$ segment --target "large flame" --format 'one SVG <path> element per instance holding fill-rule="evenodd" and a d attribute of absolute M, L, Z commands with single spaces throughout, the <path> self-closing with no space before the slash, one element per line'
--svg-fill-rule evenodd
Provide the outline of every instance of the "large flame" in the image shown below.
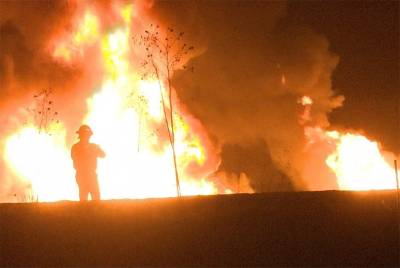
<path fill-rule="evenodd" d="M 377 142 L 370 140 L 361 134 L 343 133 L 336 131 L 329 131 L 325 133 L 336 146 L 335 151 L 326 158 L 326 163 L 329 167 L 337 176 L 337 182 L 340 189 L 351 190 L 391 189 L 396 188 L 395 171 L 393 167 L 388 161 L 393 160 L 394 157 L 385 157 Z"/>
<path fill-rule="evenodd" d="M 165 134 L 168 130 L 165 124 L 161 101 L 161 93 L 168 96 L 163 81 L 153 80 L 143 80 L 132 61 L 131 18 L 135 15 L 133 5 L 128 5 L 123 7 L 117 7 L 119 17 L 116 24 L 106 30 L 102 27 L 100 17 L 91 9 L 85 10 L 83 15 L 77 18 L 76 31 L 54 41 L 52 55 L 55 59 L 68 64 L 76 60 L 84 60 L 86 51 L 97 49 L 102 67 L 101 75 L 98 79 L 100 86 L 94 89 L 94 94 L 87 100 L 88 112 L 82 121 L 90 125 L 94 132 L 92 141 L 101 145 L 107 155 L 105 159 L 99 160 L 98 173 L 102 199 L 158 197 L 176 196 L 175 175 L 171 145 Z M 27 183 L 40 201 L 50 201 L 66 199 L 74 200 L 78 198 L 70 154 L 70 145 L 66 141 L 66 131 L 62 124 L 52 131 L 52 135 L 38 131 L 34 124 L 30 124 L 8 137 L 5 148 L 5 158 L 9 167 L 18 178 Z M 220 192 L 232 192 L 228 189 L 218 189 L 207 177 L 216 170 L 219 162 L 207 137 L 199 122 L 183 112 L 181 104 L 173 97 L 175 130 L 175 143 L 178 170 L 181 181 L 180 189 L 183 195 L 212 194 Z"/>
<path fill-rule="evenodd" d="M 396 189 L 396 176 L 394 168 L 391 162 L 396 158 L 393 154 L 385 151 L 381 148 L 378 142 L 372 141 L 360 133 L 341 131 L 336 130 L 330 131 L 324 129 L 318 126 L 313 126 L 305 125 L 304 129 L 306 138 L 310 147 L 314 144 L 319 144 L 315 146 L 330 148 L 325 151 L 325 164 L 335 176 L 338 188 L 342 190 L 365 190 Z M 305 124 L 311 120 L 311 107 L 313 100 L 307 96 L 303 96 L 299 101 L 304 107 L 303 113 L 300 116 L 300 123 Z M 319 170 L 316 166 L 315 170 Z"/>

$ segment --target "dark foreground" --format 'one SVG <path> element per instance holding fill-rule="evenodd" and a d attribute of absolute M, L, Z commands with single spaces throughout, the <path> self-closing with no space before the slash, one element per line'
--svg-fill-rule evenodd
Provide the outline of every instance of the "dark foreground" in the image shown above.
<path fill-rule="evenodd" d="M 23 265 L 79 266 L 85 265 L 96 266 L 125 265 L 200 266 L 317 266 L 397 266 L 399 253 L 396 197 L 395 192 L 386 191 L 357 193 L 356 192 L 326 192 L 274 193 L 267 194 L 215 196 L 130 201 L 108 201 L 82 204 L 71 202 L 40 204 L 0 204 L 0 261 L 3 266 Z"/>

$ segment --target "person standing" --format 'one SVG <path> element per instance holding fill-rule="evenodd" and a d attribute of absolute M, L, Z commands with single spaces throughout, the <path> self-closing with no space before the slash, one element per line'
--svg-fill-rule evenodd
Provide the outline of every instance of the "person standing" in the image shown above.
<path fill-rule="evenodd" d="M 76 132 L 79 136 L 79 142 L 73 145 L 71 149 L 71 157 L 73 161 L 73 165 L 76 172 L 76 181 L 78 185 L 79 191 L 79 197 L 80 201 L 87 201 L 90 193 L 91 200 L 100 200 L 100 193 L 98 181 L 97 176 L 97 158 L 105 158 L 105 153 L 98 144 L 90 143 L 90 139 L 93 134 L 91 128 L 87 125 L 82 125 Z"/>

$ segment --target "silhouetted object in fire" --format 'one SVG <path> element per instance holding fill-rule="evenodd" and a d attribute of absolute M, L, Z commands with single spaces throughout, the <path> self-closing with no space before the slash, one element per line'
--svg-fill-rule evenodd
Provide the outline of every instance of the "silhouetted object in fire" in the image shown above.
<path fill-rule="evenodd" d="M 80 201 L 87 201 L 89 192 L 92 200 L 100 200 L 100 194 L 96 171 L 97 167 L 97 158 L 105 158 L 105 153 L 98 144 L 90 143 L 90 139 L 93 133 L 90 127 L 86 125 L 82 125 L 76 132 L 79 136 L 80 141 L 72 146 L 71 155 L 73 162 L 74 167 L 76 171 L 76 179 L 79 189 L 79 195 Z"/>

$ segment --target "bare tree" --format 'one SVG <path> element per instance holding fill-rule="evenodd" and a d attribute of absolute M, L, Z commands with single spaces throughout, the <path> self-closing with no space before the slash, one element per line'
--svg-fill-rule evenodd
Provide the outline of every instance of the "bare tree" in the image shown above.
<path fill-rule="evenodd" d="M 147 117 L 149 114 L 146 108 L 144 107 L 147 107 L 148 103 L 147 99 L 142 95 L 137 93 L 137 91 L 132 90 L 128 96 L 127 94 L 128 106 L 130 107 L 136 110 L 136 111 L 138 115 L 138 131 L 137 152 L 139 153 L 140 149 L 140 145 L 142 136 L 142 125 L 146 122 L 144 122 Z"/>
<path fill-rule="evenodd" d="M 39 133 L 46 132 L 44 133 L 50 134 L 50 130 L 49 128 L 51 124 L 55 122 L 58 123 L 57 116 L 58 118 L 58 112 L 54 110 L 54 102 L 52 98 L 53 91 L 50 89 L 44 89 L 32 96 L 35 100 L 35 105 L 33 109 L 28 109 L 33 115 L 33 120 L 35 125 L 38 129 Z"/>
<path fill-rule="evenodd" d="M 173 161 L 175 173 L 177 196 L 181 196 L 179 177 L 175 146 L 175 136 L 174 113 L 172 95 L 172 91 L 171 78 L 174 70 L 181 65 L 185 57 L 194 47 L 182 42 L 184 34 L 183 32 L 177 32 L 172 28 L 168 28 L 164 34 L 158 25 L 150 25 L 149 29 L 143 33 L 137 43 L 145 49 L 145 58 L 141 65 L 145 72 L 143 78 L 150 76 L 155 78 L 158 82 L 161 98 L 164 120 L 168 133 L 169 141 L 171 145 L 173 157 Z M 164 95 L 162 88 L 162 84 L 166 86 L 167 92 L 167 96 Z M 186 66 L 181 67 L 186 68 Z"/>

